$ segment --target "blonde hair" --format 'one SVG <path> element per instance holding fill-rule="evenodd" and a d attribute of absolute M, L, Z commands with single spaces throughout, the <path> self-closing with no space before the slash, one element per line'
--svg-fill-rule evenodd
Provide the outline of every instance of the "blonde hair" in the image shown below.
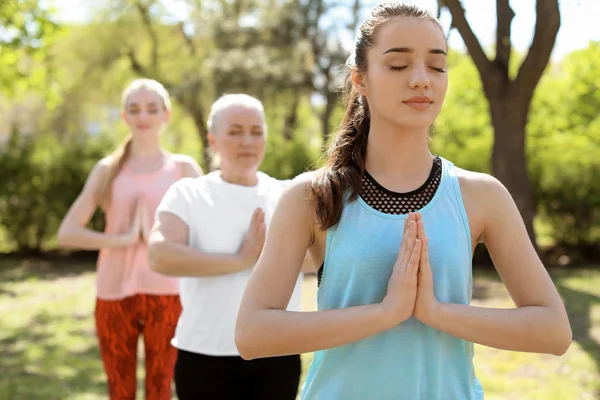
<path fill-rule="evenodd" d="M 109 156 L 108 171 L 106 178 L 97 193 L 98 202 L 103 205 L 107 204 L 111 194 L 111 189 L 112 183 L 129 157 L 131 152 L 131 146 L 132 138 L 130 134 Z M 130 83 L 122 93 L 121 102 L 121 107 L 124 109 L 131 94 L 139 90 L 144 89 L 155 93 L 161 98 L 165 110 L 171 111 L 171 99 L 165 87 L 159 82 L 152 79 L 143 78 L 137 79 Z"/>
<path fill-rule="evenodd" d="M 263 116 L 263 128 L 266 135 L 266 128 L 264 108 L 263 104 L 256 98 L 246 94 L 227 94 L 220 97 L 212 106 L 208 117 L 207 124 L 208 131 L 214 135 L 219 116 L 228 109 L 235 106 L 243 106 L 257 110 Z"/>

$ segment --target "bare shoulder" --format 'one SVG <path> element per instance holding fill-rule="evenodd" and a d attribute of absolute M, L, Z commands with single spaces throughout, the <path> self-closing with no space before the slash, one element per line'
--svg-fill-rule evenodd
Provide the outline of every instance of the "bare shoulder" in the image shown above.
<path fill-rule="evenodd" d="M 109 172 L 111 166 L 112 156 L 106 156 L 98 161 L 95 165 L 90 173 L 88 180 L 92 181 L 95 180 L 99 180 L 104 179 Z"/>
<path fill-rule="evenodd" d="M 191 156 L 183 154 L 178 153 L 174 153 L 170 155 L 175 162 L 183 164 L 189 164 L 197 162 L 191 157 Z"/>
<path fill-rule="evenodd" d="M 197 162 L 193 157 L 183 154 L 171 154 L 172 159 L 180 168 L 182 172 L 184 177 L 197 177 L 204 174 Z"/>
<path fill-rule="evenodd" d="M 520 220 L 520 215 L 512 196 L 503 183 L 496 178 L 488 174 L 458 169 L 457 173 L 458 177 L 464 204 L 469 220 L 472 225 L 474 237 L 478 237 L 478 241 L 485 241 L 485 236 L 489 236 L 489 232 L 495 227 L 505 224 L 507 221 Z"/>
<path fill-rule="evenodd" d="M 97 169 L 108 169 L 110 165 L 112 160 L 112 156 L 110 155 L 101 159 L 96 163 L 94 168 Z"/>
<path fill-rule="evenodd" d="M 511 196 L 505 186 L 496 178 L 489 174 L 471 171 L 459 168 L 457 168 L 457 174 L 459 181 L 461 193 L 473 202 L 483 205 L 490 201 L 499 198 L 497 197 Z"/>
<path fill-rule="evenodd" d="M 277 207 L 278 211 L 287 218 L 294 219 L 309 229 L 311 237 L 315 230 L 317 220 L 315 206 L 310 194 L 316 172 L 306 172 L 296 177 L 287 185 L 280 198 Z"/>
<path fill-rule="evenodd" d="M 312 171 L 310 172 L 306 172 L 299 175 L 290 181 L 283 192 L 280 202 L 291 207 L 301 207 L 306 210 L 310 209 L 312 203 L 309 196 L 310 189 L 316 172 Z"/>

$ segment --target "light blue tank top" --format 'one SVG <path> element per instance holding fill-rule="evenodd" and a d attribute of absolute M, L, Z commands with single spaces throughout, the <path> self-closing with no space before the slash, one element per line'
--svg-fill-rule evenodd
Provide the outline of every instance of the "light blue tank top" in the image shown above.
<path fill-rule="evenodd" d="M 412 317 L 396 327 L 351 344 L 316 352 L 309 368 L 301 399 L 309 400 L 483 400 L 483 390 L 473 370 L 473 344 L 431 328 Z M 339 224 L 328 230 L 323 274 L 317 297 L 318 310 L 330 310 L 381 302 L 384 297 L 401 242 L 404 221 L 407 215 L 389 215 L 373 209 L 359 197 L 356 201 L 346 203 Z M 455 165 L 442 158 L 442 178 L 437 191 L 429 203 L 421 209 L 425 230 L 429 240 L 429 254 L 436 298 L 441 302 L 469 304 L 472 294 L 472 251 L 469 225 L 461 195 Z"/>

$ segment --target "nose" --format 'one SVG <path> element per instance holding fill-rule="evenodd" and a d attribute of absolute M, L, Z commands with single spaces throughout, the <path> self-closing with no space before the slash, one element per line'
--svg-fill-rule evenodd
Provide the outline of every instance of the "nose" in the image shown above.
<path fill-rule="evenodd" d="M 244 134 L 242 137 L 242 146 L 252 146 L 254 143 L 254 137 L 249 133 L 244 133 Z"/>
<path fill-rule="evenodd" d="M 427 72 L 427 66 L 420 66 L 412 69 L 412 73 L 410 77 L 410 88 L 413 89 L 418 89 L 418 88 L 422 89 L 429 88 L 430 82 Z"/>
<path fill-rule="evenodd" d="M 150 117 L 151 116 L 149 112 L 145 110 L 141 110 L 138 115 L 138 119 L 143 122 L 144 121 L 148 120 Z"/>

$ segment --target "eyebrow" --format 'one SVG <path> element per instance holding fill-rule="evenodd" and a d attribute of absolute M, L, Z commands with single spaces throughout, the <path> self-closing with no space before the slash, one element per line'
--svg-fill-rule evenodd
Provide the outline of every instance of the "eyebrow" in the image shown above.
<path fill-rule="evenodd" d="M 139 107 L 139 104 L 137 103 L 130 103 L 129 102 L 128 107 Z M 158 106 L 158 104 L 153 102 L 146 104 L 149 106 Z"/>
<path fill-rule="evenodd" d="M 232 124 L 231 123 L 230 128 L 238 128 L 243 129 L 243 126 L 240 124 Z M 251 129 L 257 128 L 261 129 L 264 128 L 260 125 L 252 125 Z"/>
<path fill-rule="evenodd" d="M 396 47 L 389 49 L 382 54 L 384 55 L 388 53 L 413 53 L 414 49 L 413 48 L 405 47 Z M 427 53 L 432 54 L 442 54 L 446 56 L 447 56 L 447 52 L 441 49 L 432 49 Z"/>

